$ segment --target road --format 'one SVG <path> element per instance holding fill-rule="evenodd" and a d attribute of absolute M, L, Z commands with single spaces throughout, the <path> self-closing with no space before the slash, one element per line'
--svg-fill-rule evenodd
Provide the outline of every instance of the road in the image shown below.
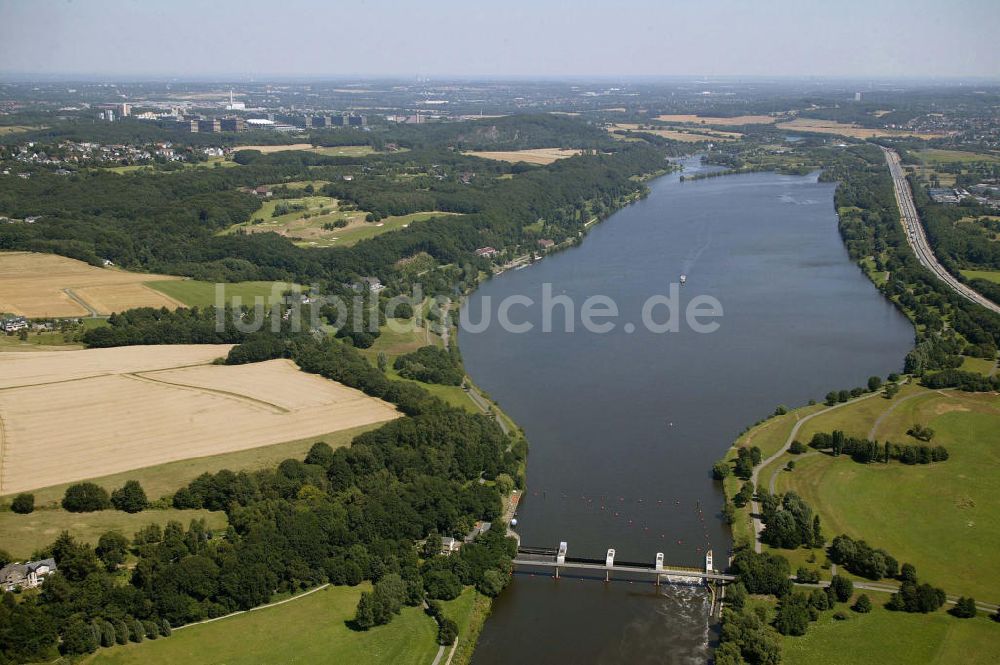
<path fill-rule="evenodd" d="M 922 265 L 933 273 L 959 295 L 996 313 L 1000 313 L 1000 306 L 980 294 L 961 282 L 941 265 L 936 258 L 928 242 L 914 204 L 909 184 L 902 170 L 898 154 L 893 150 L 882 147 L 894 184 L 895 193 L 907 241 Z"/>

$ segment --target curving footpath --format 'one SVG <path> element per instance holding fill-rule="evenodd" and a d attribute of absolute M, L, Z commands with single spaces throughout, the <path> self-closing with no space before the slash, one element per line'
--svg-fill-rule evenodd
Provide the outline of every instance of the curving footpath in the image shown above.
<path fill-rule="evenodd" d="M 782 447 L 776 452 L 764 460 L 754 468 L 751 479 L 754 488 L 758 487 L 760 472 L 783 455 L 791 445 L 801 427 L 811 419 L 842 407 L 881 395 L 879 390 L 826 408 L 809 415 L 797 421 Z M 755 541 L 754 546 L 757 553 L 762 553 L 762 543 L 760 537 L 763 530 L 763 524 L 760 518 L 761 514 L 759 503 L 755 495 L 751 502 L 751 512 Z"/>
<path fill-rule="evenodd" d="M 903 173 L 898 154 L 893 150 L 882 147 L 893 181 L 897 202 L 907 241 L 921 264 L 957 293 L 974 303 L 978 304 L 996 313 L 1000 313 L 1000 306 L 963 283 L 945 269 L 937 260 L 930 246 L 916 210 L 909 184 Z"/>

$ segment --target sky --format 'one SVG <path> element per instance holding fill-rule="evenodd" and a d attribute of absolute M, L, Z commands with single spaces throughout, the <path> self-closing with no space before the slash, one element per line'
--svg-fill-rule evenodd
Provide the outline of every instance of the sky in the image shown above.
<path fill-rule="evenodd" d="M 314 78 L 409 77 L 500 78 L 504 77 L 761 76 L 879 78 L 916 77 L 984 77 L 1000 80 L 1000 0 L 628 0 L 597 2 L 589 0 L 350 0 L 0 0 L 0 73 L 108 77 L 310 77 Z"/>

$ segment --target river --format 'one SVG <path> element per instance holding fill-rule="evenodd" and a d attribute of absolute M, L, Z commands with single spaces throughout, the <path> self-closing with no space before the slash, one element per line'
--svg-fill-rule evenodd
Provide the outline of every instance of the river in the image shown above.
<path fill-rule="evenodd" d="M 459 340 L 467 371 L 524 429 L 529 440 L 528 487 L 517 517 L 523 545 L 550 547 L 567 540 L 570 555 L 602 558 L 608 547 L 616 547 L 618 560 L 651 562 L 662 551 L 668 564 L 701 566 L 710 547 L 722 569 L 732 542 L 719 517 L 724 497 L 709 471 L 743 429 L 783 404 L 797 406 L 837 389 L 863 385 L 869 376 L 899 371 L 914 337 L 911 325 L 875 288 L 850 260 L 838 234 L 833 201 L 834 184 L 817 182 L 817 177 L 758 173 L 681 182 L 678 173 L 653 180 L 649 197 L 618 212 L 593 228 L 580 246 L 552 255 L 524 270 L 510 271 L 483 284 L 467 301 L 465 314 L 475 323 L 491 308 L 494 322 L 482 332 L 460 331 Z M 473 663 L 703 663 L 708 659 L 713 634 L 707 618 L 709 595 L 700 588 L 518 575 L 497 601 L 481 635 Z M 669 292 L 683 272 L 688 282 L 679 289 L 682 305 L 698 294 L 715 297 L 724 309 L 714 333 L 697 332 L 682 322 L 679 332 L 654 332 L 641 325 L 640 311 L 649 297 Z M 526 295 L 539 304 L 546 282 L 554 294 L 570 296 L 577 310 L 575 333 L 563 332 L 563 308 L 553 308 L 554 332 L 542 332 L 542 306 L 511 308 L 511 320 L 535 324 L 530 333 L 509 332 L 495 322 L 497 303 L 510 295 Z M 585 298 L 608 295 L 620 310 L 614 330 L 602 335 L 581 330 L 579 311 Z M 694 158 L 685 160 L 686 174 L 705 169 Z"/>

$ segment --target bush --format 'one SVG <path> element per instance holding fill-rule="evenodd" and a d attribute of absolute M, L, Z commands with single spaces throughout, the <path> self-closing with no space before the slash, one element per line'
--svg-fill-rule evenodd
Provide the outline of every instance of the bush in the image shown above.
<path fill-rule="evenodd" d="M 835 574 L 831 580 L 830 587 L 833 591 L 836 600 L 840 602 L 847 602 L 853 594 L 853 582 L 849 579 Z"/>
<path fill-rule="evenodd" d="M 944 604 L 946 596 L 942 589 L 932 587 L 928 584 L 918 585 L 914 582 L 902 582 L 899 592 L 893 594 L 886 606 L 889 610 L 911 612 L 928 613 L 936 610 Z"/>
<path fill-rule="evenodd" d="M 129 480 L 120 488 L 113 491 L 110 497 L 110 501 L 115 509 L 129 513 L 137 513 L 147 508 L 149 503 L 146 494 L 138 481 L 134 480 Z"/>
<path fill-rule="evenodd" d="M 444 616 L 439 623 L 439 627 L 437 641 L 439 645 L 449 646 L 453 644 L 458 634 L 458 626 L 454 621 Z"/>
<path fill-rule="evenodd" d="M 108 509 L 111 505 L 107 491 L 102 487 L 90 482 L 85 482 L 72 485 L 66 489 L 62 503 L 62 507 L 69 512 L 90 512 Z"/>
<path fill-rule="evenodd" d="M 859 596 L 852 608 L 855 612 L 862 613 L 869 613 L 873 607 L 870 599 L 865 593 Z"/>
<path fill-rule="evenodd" d="M 955 606 L 949 612 L 954 616 L 960 618 L 973 618 L 977 615 L 977 610 L 974 598 L 964 596 L 959 598 Z"/>
<path fill-rule="evenodd" d="M 30 514 L 34 509 L 35 498 L 33 494 L 27 493 L 17 494 L 11 505 L 11 510 L 18 514 Z"/>
<path fill-rule="evenodd" d="M 820 578 L 820 574 L 818 570 L 805 568 L 806 567 L 798 567 L 796 574 L 796 578 L 799 583 L 810 583 L 814 584 L 818 582 Z"/>
<path fill-rule="evenodd" d="M 796 455 L 805 453 L 808 449 L 807 446 L 798 440 L 794 440 L 789 448 L 789 452 Z"/>

